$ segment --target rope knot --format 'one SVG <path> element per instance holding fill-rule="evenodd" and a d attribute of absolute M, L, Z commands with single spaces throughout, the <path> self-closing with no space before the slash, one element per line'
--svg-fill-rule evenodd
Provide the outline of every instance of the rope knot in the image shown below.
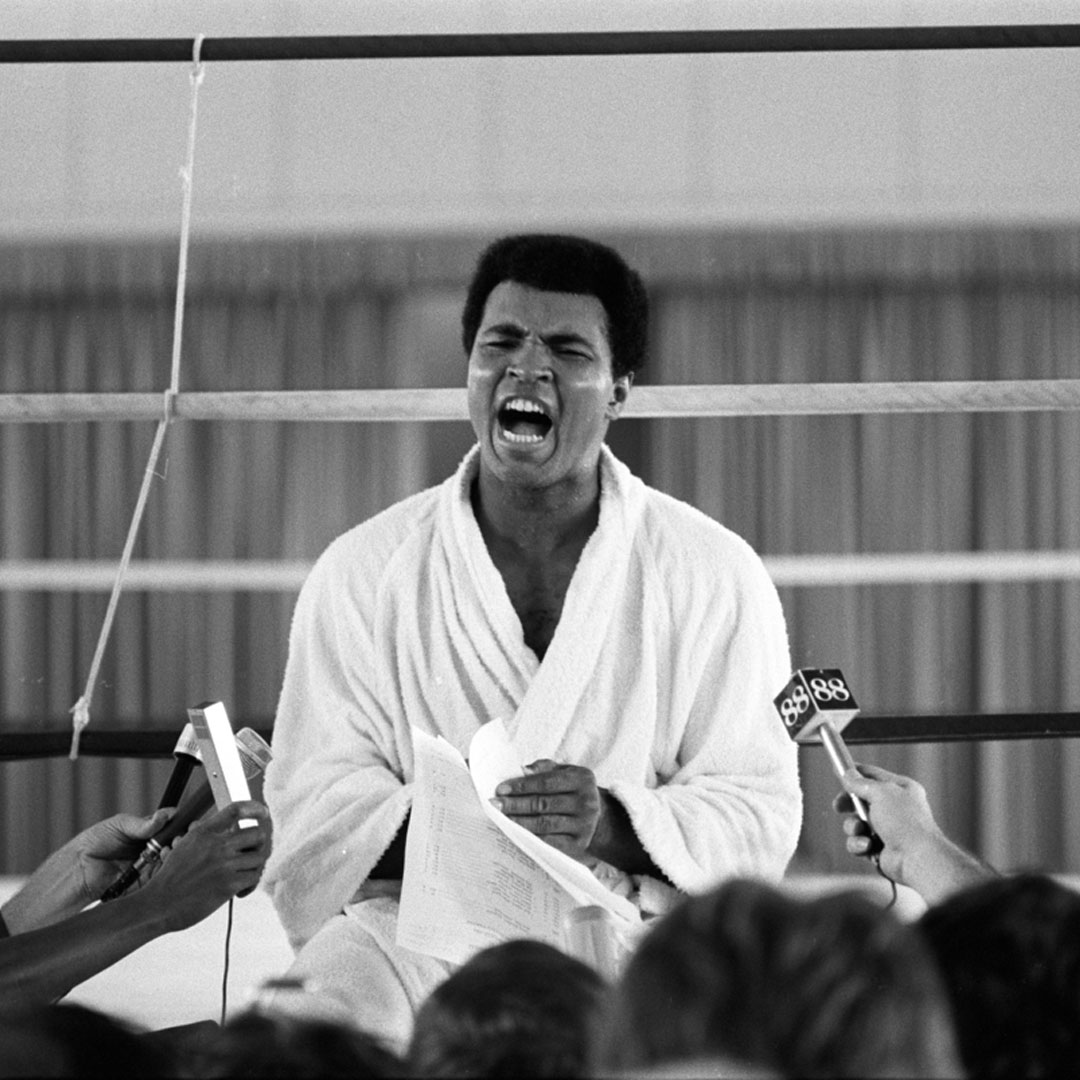
<path fill-rule="evenodd" d="M 73 729 L 71 746 L 69 754 L 69 760 L 75 761 L 78 756 L 80 739 L 82 732 L 88 725 L 90 721 L 90 700 L 85 694 L 80 696 L 76 703 L 69 711 L 73 716 Z"/>

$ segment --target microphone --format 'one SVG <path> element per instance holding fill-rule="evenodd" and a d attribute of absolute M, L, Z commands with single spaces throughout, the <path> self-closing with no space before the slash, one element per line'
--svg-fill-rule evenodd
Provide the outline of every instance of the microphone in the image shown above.
<path fill-rule="evenodd" d="M 837 777 L 841 779 L 846 771 L 855 768 L 855 763 L 839 732 L 860 712 L 853 695 L 839 669 L 800 669 L 794 673 L 786 686 L 774 700 L 774 704 L 788 732 L 797 743 L 820 743 L 824 746 Z M 870 824 L 869 808 L 863 799 L 849 793 L 856 814 L 869 828 L 870 844 L 867 855 L 877 855 L 883 848 L 883 843 Z"/>
<path fill-rule="evenodd" d="M 203 764 L 198 740 L 192 724 L 188 722 L 184 727 L 173 750 L 175 762 L 174 769 L 157 808 L 177 807 L 195 767 Z"/>
<path fill-rule="evenodd" d="M 161 858 L 163 851 L 195 821 L 215 804 L 214 792 L 209 780 L 205 780 L 199 787 L 189 794 L 172 818 L 148 840 L 145 847 L 133 864 L 116 879 L 100 898 L 103 903 L 119 897 L 136 882 L 144 869 Z M 263 772 L 271 759 L 271 748 L 252 728 L 242 728 L 235 737 L 245 777 L 251 779 Z"/>

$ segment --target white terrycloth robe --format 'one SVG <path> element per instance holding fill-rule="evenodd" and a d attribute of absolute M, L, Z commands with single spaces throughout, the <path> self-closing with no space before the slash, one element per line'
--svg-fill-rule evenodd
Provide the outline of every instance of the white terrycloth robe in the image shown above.
<path fill-rule="evenodd" d="M 542 663 L 524 642 L 522 627 L 478 528 L 469 497 L 479 458 L 475 447 L 448 481 L 391 507 L 334 540 L 315 565 L 297 601 L 265 788 L 276 831 L 264 880 L 292 944 L 298 948 L 350 901 L 405 821 L 413 795 L 412 725 L 446 738 L 464 754 L 478 725 L 502 717 L 524 763 L 543 758 L 585 766 L 626 807 L 635 832 L 654 862 L 680 891 L 702 891 L 729 875 L 781 876 L 795 848 L 802 818 L 796 749 L 771 704 L 791 674 L 786 627 L 776 591 L 759 558 L 742 539 L 695 509 L 646 486 L 605 448 L 602 453 L 600 520 L 576 567 L 555 634 Z M 634 894 L 647 905 L 648 889 Z"/>

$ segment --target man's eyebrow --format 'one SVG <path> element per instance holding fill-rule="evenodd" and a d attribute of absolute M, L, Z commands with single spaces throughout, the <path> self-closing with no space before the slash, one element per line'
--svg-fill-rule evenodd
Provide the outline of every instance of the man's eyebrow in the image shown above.
<path fill-rule="evenodd" d="M 591 349 L 595 348 L 593 341 L 588 337 L 572 331 L 556 331 L 546 335 L 541 335 L 542 340 L 549 344 L 579 344 L 587 346 Z"/>
<path fill-rule="evenodd" d="M 594 343 L 589 337 L 571 330 L 555 330 L 550 333 L 539 335 L 541 340 L 549 344 L 571 344 L 575 343 L 594 348 Z M 511 336 L 525 336 L 528 332 L 524 327 L 510 320 L 483 327 L 480 332 L 484 334 L 493 334 Z"/>
<path fill-rule="evenodd" d="M 524 336 L 525 330 L 521 325 L 512 322 L 507 321 L 482 327 L 480 332 L 484 334 L 492 333 L 503 335 L 513 335 Z"/>
<path fill-rule="evenodd" d="M 547 345 L 553 347 L 564 347 L 568 345 L 580 345 L 595 354 L 598 345 L 587 336 L 566 328 L 539 335 L 541 340 Z M 482 327 L 478 333 L 479 337 L 493 336 L 519 339 L 528 335 L 527 328 L 516 322 L 508 320 Z"/>

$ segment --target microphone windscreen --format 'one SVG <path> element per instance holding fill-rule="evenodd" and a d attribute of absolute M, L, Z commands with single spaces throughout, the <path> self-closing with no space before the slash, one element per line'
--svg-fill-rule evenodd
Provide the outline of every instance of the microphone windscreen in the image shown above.
<path fill-rule="evenodd" d="M 245 775 L 249 780 L 263 771 L 272 759 L 271 748 L 263 738 L 255 731 L 248 726 L 239 730 L 235 737 Z"/>
<path fill-rule="evenodd" d="M 197 735 L 191 722 L 187 722 L 181 732 L 173 751 L 173 756 L 188 755 L 201 763 L 202 757 Z"/>

